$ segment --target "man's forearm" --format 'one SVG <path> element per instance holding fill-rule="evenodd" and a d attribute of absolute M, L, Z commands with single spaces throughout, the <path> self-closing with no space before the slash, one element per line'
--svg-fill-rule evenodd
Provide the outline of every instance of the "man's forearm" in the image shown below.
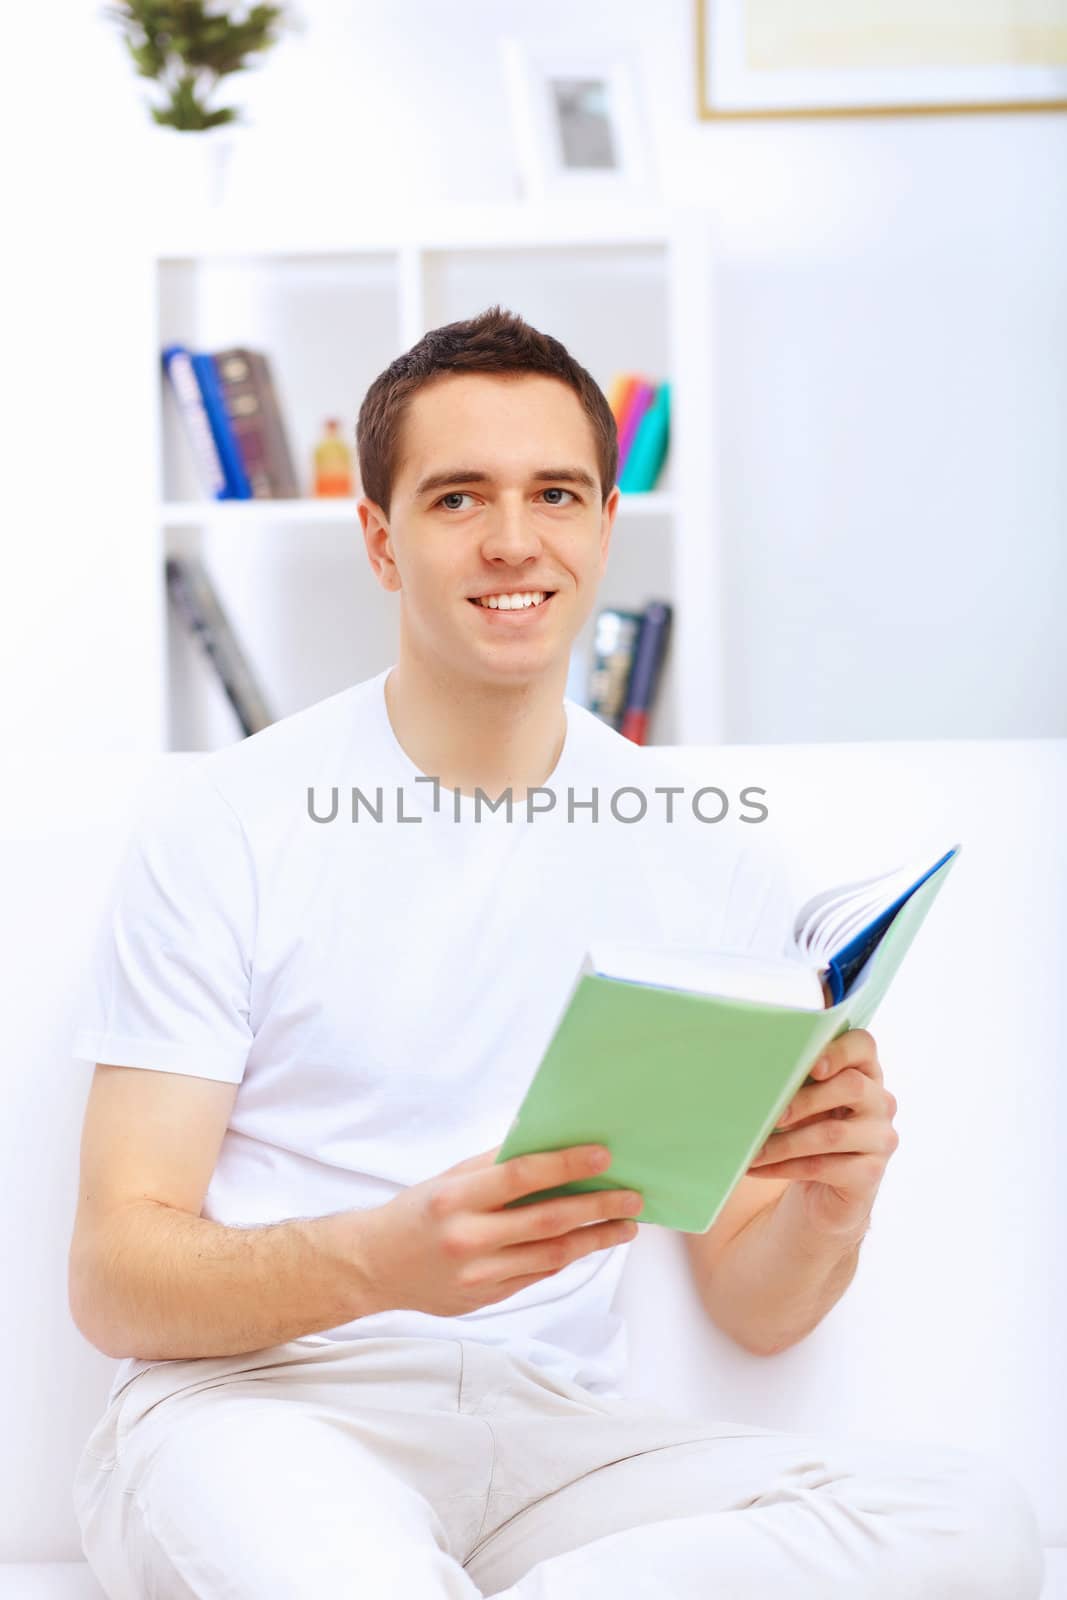
<path fill-rule="evenodd" d="M 714 1322 L 744 1347 L 759 1354 L 775 1354 L 804 1338 L 819 1323 L 848 1287 L 857 1267 L 862 1231 L 845 1238 L 829 1238 L 812 1232 L 803 1220 L 795 1186 L 783 1192 L 775 1205 L 755 1215 L 720 1255 L 704 1289 L 703 1301 Z"/>
<path fill-rule="evenodd" d="M 243 1354 L 336 1326 L 385 1307 L 375 1303 L 359 1249 L 361 1213 L 348 1211 L 317 1218 L 298 1218 L 253 1228 L 227 1226 L 147 1200 L 116 1213 L 96 1242 L 89 1259 L 71 1260 L 69 1285 L 71 1312 L 84 1336 L 107 1356 L 165 1360 Z"/>

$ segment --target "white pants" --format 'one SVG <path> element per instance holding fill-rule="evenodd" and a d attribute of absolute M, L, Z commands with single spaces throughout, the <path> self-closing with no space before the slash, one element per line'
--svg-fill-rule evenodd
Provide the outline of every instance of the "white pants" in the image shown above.
<path fill-rule="evenodd" d="M 631 1399 L 597 1397 L 496 1349 L 468 1340 L 380 1338 L 335 1342 L 313 1336 L 244 1356 L 163 1362 L 139 1374 L 118 1394 L 84 1447 L 73 1492 L 86 1558 L 110 1600 L 474 1600 L 483 1595 L 518 1600 L 646 1600 L 1034 1600 L 1040 1595 L 1045 1565 L 1034 1511 L 1017 1480 L 992 1458 L 952 1448 L 797 1436 L 733 1422 L 685 1421 Z"/>

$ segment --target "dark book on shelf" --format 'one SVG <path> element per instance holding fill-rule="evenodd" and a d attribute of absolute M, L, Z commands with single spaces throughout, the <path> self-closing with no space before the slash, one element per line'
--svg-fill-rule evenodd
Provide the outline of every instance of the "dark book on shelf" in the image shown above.
<path fill-rule="evenodd" d="M 234 347 L 213 354 L 223 400 L 254 498 L 274 499 L 297 498 L 300 492 L 287 434 L 269 361 L 265 354 L 243 347 Z"/>
<path fill-rule="evenodd" d="M 205 567 L 197 557 L 174 557 L 166 559 L 166 583 L 171 600 L 197 643 L 215 670 L 246 736 L 259 732 L 275 720 L 246 659 Z"/>
<path fill-rule="evenodd" d="M 625 709 L 621 721 L 619 731 L 633 742 L 643 745 L 647 742 L 650 721 L 664 661 L 672 616 L 671 604 L 661 601 L 651 601 L 645 606 L 634 650 L 633 661 L 627 688 Z"/>
<path fill-rule="evenodd" d="M 589 681 L 589 709 L 618 731 L 625 709 L 628 684 L 641 620 L 641 614 L 608 606 L 598 612 L 595 624 L 592 663 Z"/>

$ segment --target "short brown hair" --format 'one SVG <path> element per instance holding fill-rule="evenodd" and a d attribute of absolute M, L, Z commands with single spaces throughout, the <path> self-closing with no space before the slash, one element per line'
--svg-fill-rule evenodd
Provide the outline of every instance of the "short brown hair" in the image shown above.
<path fill-rule="evenodd" d="M 496 305 L 468 320 L 451 323 L 427 332 L 412 348 L 397 358 L 370 384 L 362 403 L 355 429 L 362 490 L 387 516 L 397 468 L 401 425 L 412 395 L 435 379 L 451 372 L 498 374 L 540 373 L 560 379 L 576 392 L 593 428 L 603 502 L 614 487 L 618 463 L 618 441 L 615 420 L 600 386 L 558 340 L 533 328 L 522 318 Z"/>

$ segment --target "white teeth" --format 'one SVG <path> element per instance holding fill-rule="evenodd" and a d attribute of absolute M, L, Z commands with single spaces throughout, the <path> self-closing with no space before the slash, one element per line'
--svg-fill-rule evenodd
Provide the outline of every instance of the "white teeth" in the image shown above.
<path fill-rule="evenodd" d="M 477 603 L 493 609 L 520 609 L 540 604 L 545 597 L 543 591 L 528 592 L 496 595 L 482 598 Z"/>

